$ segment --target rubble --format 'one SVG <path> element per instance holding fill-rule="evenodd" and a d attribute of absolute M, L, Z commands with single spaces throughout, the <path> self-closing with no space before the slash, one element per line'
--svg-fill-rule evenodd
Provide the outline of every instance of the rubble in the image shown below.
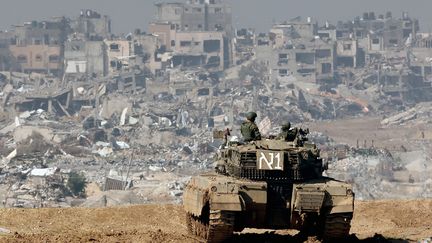
<path fill-rule="evenodd" d="M 388 151 L 370 148 L 371 149 L 352 149 L 348 153 L 347 157 L 339 159 L 335 156 L 329 163 L 329 169 L 326 173 L 332 177 L 353 183 L 357 199 L 364 200 L 391 199 L 407 199 L 428 197 L 432 196 L 431 192 L 430 180 L 424 173 L 430 173 L 432 168 L 425 167 L 424 158 L 418 158 L 418 156 L 425 156 L 424 152 L 420 151 L 407 153 L 394 153 L 392 154 Z M 414 163 L 421 163 L 420 167 Z"/>
<path fill-rule="evenodd" d="M 432 115 L 432 111 L 431 104 L 430 102 L 423 102 L 425 103 L 420 103 L 418 104 L 414 107 L 408 110 L 392 116 L 382 120 L 381 124 L 385 126 L 390 126 L 401 125 L 417 123 L 418 124 L 425 123 L 429 123 L 429 119 Z"/>
<path fill-rule="evenodd" d="M 276 24 L 266 33 L 258 34 L 252 29 L 240 29 L 234 33 L 231 13 L 196 13 L 200 18 L 191 18 L 185 11 L 174 25 L 166 17 L 175 12 L 172 4 L 156 4 L 159 15 L 150 25 L 148 34 L 137 30 L 125 36 L 112 34 L 110 18 L 91 10 L 83 10 L 78 16 L 26 23 L 0 35 L 0 184 L 9 188 L 5 201 L 8 206 L 30 207 L 79 205 L 84 199 L 71 197 L 63 187 L 67 177 L 62 171 L 78 171 L 84 173 L 89 183 L 101 188 L 128 189 L 118 197 L 108 191 L 90 198 L 84 205 L 116 205 L 118 199 L 130 203 L 157 201 L 179 202 L 185 181 L 192 175 L 213 169 L 212 159 L 221 143 L 211 137 L 214 130 L 231 129 L 233 137 L 240 138 L 239 127 L 248 111 L 257 111 L 259 128 L 265 136 L 277 135 L 280 126 L 288 121 L 300 128 L 305 122 L 372 116 L 386 117 L 381 123 L 383 127 L 428 123 L 431 116 L 430 101 L 432 91 L 430 66 L 432 54 L 430 43 L 431 35 L 418 32 L 418 21 L 408 16 L 374 18 L 368 12 L 364 19 L 321 26 L 309 19 L 296 18 Z M 310 138 L 319 145 L 330 166 L 329 173 L 354 182 L 361 198 L 381 198 L 389 196 L 400 187 L 416 187 L 406 195 L 429 196 L 430 184 L 427 176 L 416 174 L 421 162 L 399 163 L 377 148 L 362 154 L 355 148 L 336 143 L 323 134 L 311 132 Z M 48 168 L 59 168 L 61 176 L 54 183 L 47 178 L 56 177 Z M 423 130 L 419 144 L 427 146 L 428 131 Z M 178 3 L 183 6 L 207 5 L 206 1 Z M 397 169 L 404 168 L 403 183 L 394 183 L 400 173 Z M 394 36 L 388 34 L 393 23 L 397 23 Z M 214 1 L 216 8 L 225 9 L 225 3 Z M 411 160 L 405 157 L 411 150 L 398 157 L 404 162 Z M 107 178 L 113 180 L 113 186 L 106 187 Z M 109 174 L 111 170 L 119 171 L 116 177 Z M 415 186 L 402 184 L 414 180 Z M 381 173 L 376 177 L 370 176 L 374 172 Z M 31 183 L 39 179 L 38 187 Z M 429 155 L 421 160 L 430 161 Z"/>

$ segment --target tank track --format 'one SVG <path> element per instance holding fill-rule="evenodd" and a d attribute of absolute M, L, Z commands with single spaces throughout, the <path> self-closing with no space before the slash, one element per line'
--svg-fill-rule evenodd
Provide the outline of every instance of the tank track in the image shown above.
<path fill-rule="evenodd" d="M 352 214 L 350 213 L 346 213 L 344 214 L 331 214 L 326 216 L 325 219 L 323 228 L 322 237 L 325 241 L 330 242 L 334 242 L 335 240 L 339 240 L 346 239 L 349 235 L 349 231 L 350 233 Z"/>
<path fill-rule="evenodd" d="M 233 212 L 222 211 L 218 210 L 210 210 L 209 218 L 207 219 L 201 217 L 197 217 L 187 212 L 187 227 L 190 234 L 195 236 L 199 238 L 201 242 L 214 243 L 220 243 L 225 241 L 229 239 L 233 235 L 234 227 L 234 221 L 235 217 Z"/>

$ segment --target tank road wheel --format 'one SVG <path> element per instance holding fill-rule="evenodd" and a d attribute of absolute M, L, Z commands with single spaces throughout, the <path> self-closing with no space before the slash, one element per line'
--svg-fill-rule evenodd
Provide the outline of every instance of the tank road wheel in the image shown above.
<path fill-rule="evenodd" d="M 235 217 L 233 212 L 222 211 L 218 210 L 212 210 L 206 214 L 202 214 L 202 216 L 198 217 L 194 216 L 191 214 L 187 213 L 187 227 L 190 234 L 196 236 L 201 239 L 205 242 L 212 243 L 220 243 L 225 241 L 229 239 L 233 234 L 234 225 L 234 221 Z"/>
<path fill-rule="evenodd" d="M 343 213 L 339 214 L 332 214 L 326 215 L 326 216 L 323 223 L 322 233 L 322 237 L 324 241 L 329 242 L 333 242 L 344 239 L 348 238 L 351 226 L 351 220 L 353 216 L 352 213 Z"/>

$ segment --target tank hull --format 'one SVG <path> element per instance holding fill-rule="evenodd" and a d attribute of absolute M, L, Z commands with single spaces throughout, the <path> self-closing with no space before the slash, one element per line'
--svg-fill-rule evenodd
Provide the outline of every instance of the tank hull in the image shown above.
<path fill-rule="evenodd" d="M 193 177 L 186 187 L 184 193 L 184 207 L 191 221 L 198 221 L 198 228 L 200 223 L 204 225 L 201 234 L 195 234 L 208 242 L 220 242 L 209 237 L 208 231 L 212 224 L 211 220 L 212 212 L 221 212 L 228 216 L 218 220 L 229 226 L 228 232 L 240 231 L 245 228 L 286 229 L 295 229 L 309 231 L 311 227 L 322 236 L 328 238 L 340 238 L 348 235 L 350 222 L 354 208 L 354 195 L 350 184 L 323 177 L 318 179 L 303 181 L 281 181 L 275 180 L 255 181 L 226 176 L 215 173 L 209 173 Z M 224 229 L 222 240 L 229 238 L 230 234 Z M 335 230 L 333 224 L 340 228 Z"/>

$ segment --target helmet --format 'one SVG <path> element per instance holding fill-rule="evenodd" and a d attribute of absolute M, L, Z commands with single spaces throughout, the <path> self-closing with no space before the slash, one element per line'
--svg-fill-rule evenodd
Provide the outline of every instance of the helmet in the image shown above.
<path fill-rule="evenodd" d="M 287 131 L 290 130 L 291 126 L 291 123 L 289 122 L 287 122 L 282 125 L 282 129 L 283 131 Z"/>
<path fill-rule="evenodd" d="M 257 114 L 254 112 L 249 112 L 246 114 L 246 118 L 251 121 L 253 121 L 257 118 Z"/>

